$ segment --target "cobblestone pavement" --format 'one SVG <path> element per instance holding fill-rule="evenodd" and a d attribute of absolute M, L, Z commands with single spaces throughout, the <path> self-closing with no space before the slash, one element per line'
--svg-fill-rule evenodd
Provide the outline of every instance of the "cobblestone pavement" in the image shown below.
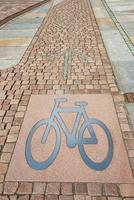
<path fill-rule="evenodd" d="M 0 22 L 6 18 L 12 15 L 25 9 L 36 4 L 40 2 L 42 2 L 42 0 L 28 0 L 30 1 L 25 0 L 21 1 L 22 0 L 14 0 L 16 1 L 8 0 L 0 0 Z"/>
<path fill-rule="evenodd" d="M 115 78 L 101 37 L 100 32 L 89 1 L 87 0 L 66 0 L 59 4 L 50 11 L 45 21 L 40 28 L 19 64 L 13 68 L 6 69 L 1 71 L 0 84 L 0 123 L 0 146 L 1 150 L 0 167 L 0 200 L 15 199 L 25 200 L 29 199 L 64 200 L 116 200 L 134 200 L 134 184 L 122 183 L 118 184 L 108 183 L 89 183 L 75 183 L 54 183 L 20 182 L 5 182 L 5 177 L 19 133 L 30 98 L 31 94 L 98 94 L 100 93 L 112 95 L 116 110 L 128 156 L 133 174 L 134 174 L 134 136 L 129 126 L 126 111 L 124 107 L 125 100 L 123 95 L 120 94 L 116 84 Z M 70 54 L 74 55 L 70 61 L 67 60 Z M 127 172 L 123 175 L 127 177 Z"/>

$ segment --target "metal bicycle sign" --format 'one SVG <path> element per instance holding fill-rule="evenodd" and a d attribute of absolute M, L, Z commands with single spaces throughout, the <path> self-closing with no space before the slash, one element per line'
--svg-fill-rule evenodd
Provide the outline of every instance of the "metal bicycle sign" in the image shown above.
<path fill-rule="evenodd" d="M 70 108 L 64 108 L 60 107 L 60 104 L 66 102 L 68 98 L 57 98 L 59 99 L 55 99 L 55 104 L 53 110 L 49 119 L 42 119 L 35 124 L 30 131 L 26 142 L 25 153 L 26 159 L 29 166 L 34 169 L 39 170 L 47 169 L 55 160 L 60 150 L 61 142 L 61 128 L 66 137 L 66 143 L 69 148 L 75 148 L 77 144 L 78 146 L 79 152 L 84 163 L 90 168 L 97 171 L 102 171 L 106 169 L 110 164 L 112 160 L 113 156 L 113 142 L 112 137 L 108 128 L 103 122 L 98 119 L 94 118 L 90 118 L 87 114 L 85 107 L 88 103 L 83 101 L 78 102 L 74 102 L 76 107 Z M 46 143 L 51 129 L 54 128 L 56 136 L 56 142 L 53 150 L 50 156 L 45 160 L 41 162 L 38 161 L 33 158 L 31 144 L 32 146 L 32 139 L 34 135 L 39 128 L 45 125 L 46 125 L 46 128 L 44 132 L 43 136 L 40 143 L 44 144 Z M 97 136 L 94 130 L 93 125 L 98 125 L 103 131 L 107 139 L 108 145 L 107 155 L 106 155 L 105 159 L 100 162 L 96 162 L 91 159 L 86 153 L 85 148 L 84 150 L 84 145 L 98 144 L 98 141 Z M 60 114 L 61 113 L 77 113 L 76 117 L 71 134 L 69 131 L 67 127 Z M 89 134 L 89 137 L 84 137 L 84 133 L 85 129 L 87 129 Z M 79 129 L 79 127 L 80 121 L 83 116 L 84 121 L 80 127 Z M 57 119 L 56 121 L 54 120 Z"/>

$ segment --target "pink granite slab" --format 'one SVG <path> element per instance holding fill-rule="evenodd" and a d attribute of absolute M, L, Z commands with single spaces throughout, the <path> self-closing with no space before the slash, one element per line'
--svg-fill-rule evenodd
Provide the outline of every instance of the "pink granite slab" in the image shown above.
<path fill-rule="evenodd" d="M 123 141 L 122 136 L 112 98 L 110 94 L 91 94 L 87 95 L 32 95 L 27 110 L 20 133 L 10 165 L 8 171 L 6 178 L 6 181 L 34 181 L 57 182 L 95 182 L 124 183 L 129 183 L 133 182 L 133 178 L 126 151 Z M 30 131 L 34 124 L 38 121 L 42 119 L 47 119 L 50 117 L 54 104 L 54 98 L 64 98 L 66 97 L 69 101 L 60 105 L 63 107 L 69 108 L 75 107 L 73 102 L 78 101 L 85 101 L 89 103 L 86 107 L 86 111 L 90 117 L 99 119 L 104 122 L 109 129 L 113 140 L 114 149 L 113 154 L 113 158 L 109 166 L 105 170 L 101 171 L 97 171 L 88 167 L 83 161 L 81 157 L 79 152 L 78 145 L 74 148 L 68 148 L 66 141 L 66 137 L 61 129 L 61 145 L 59 153 L 53 164 L 48 167 L 47 169 L 39 170 L 32 169 L 27 163 L 25 156 L 25 147 L 27 138 Z M 41 144 L 41 139 L 46 126 L 41 126 L 33 137 L 32 144 L 32 154 L 34 158 L 40 162 L 48 158 L 52 151 L 55 144 L 55 132 L 52 127 L 47 143 Z M 97 135 L 98 140 L 98 144 L 90 145 L 85 145 L 85 150 L 92 160 L 99 162 L 103 160 L 107 156 L 108 146 L 107 138 L 102 130 L 99 126 L 93 125 L 93 127 Z M 76 117 L 76 113 L 71 113 L 67 114 L 61 114 L 63 118 L 66 123 L 69 130 L 71 130 Z M 84 136 L 88 135 L 86 129 Z M 82 118 L 81 123 L 84 122 Z"/>

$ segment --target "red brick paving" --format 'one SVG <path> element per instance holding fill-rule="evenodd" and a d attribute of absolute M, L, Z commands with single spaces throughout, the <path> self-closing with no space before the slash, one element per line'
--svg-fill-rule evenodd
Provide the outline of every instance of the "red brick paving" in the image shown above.
<path fill-rule="evenodd" d="M 14 1 L 10 0 L 0 0 L 0 25 L 1 25 L 5 23 L 9 20 L 13 18 L 19 14 L 20 14 L 24 13 L 21 11 L 27 10 L 27 12 L 30 8 L 30 7 L 32 8 L 36 6 L 36 4 L 38 5 L 42 2 L 46 2 L 43 0 L 12 0 Z"/>
<path fill-rule="evenodd" d="M 0 147 L 2 160 L 0 160 L 0 186 L 1 200 L 12 199 L 41 199 L 54 200 L 61 199 L 65 200 L 69 199 L 104 200 L 122 200 L 120 199 L 132 200 L 134 196 L 134 184 L 111 184 L 103 183 L 95 189 L 97 193 L 92 196 L 88 191 L 94 192 L 89 187 L 88 183 L 71 183 L 70 188 L 72 187 L 73 194 L 63 194 L 63 183 L 59 185 L 58 191 L 56 183 L 52 188 L 51 194 L 47 194 L 50 183 L 46 185 L 44 195 L 42 195 L 42 184 L 40 187 L 38 196 L 33 195 L 33 187 L 35 183 L 13 183 L 10 189 L 10 183 L 5 184 L 4 180 L 10 160 L 9 159 L 12 154 L 14 146 L 17 140 L 24 116 L 31 94 L 60 94 L 69 93 L 78 94 L 82 93 L 86 94 L 93 93 L 110 93 L 112 94 L 122 131 L 122 135 L 126 144 L 127 151 L 128 149 L 134 150 L 134 140 L 132 132 L 129 127 L 125 109 L 124 108 L 124 97 L 119 93 L 108 57 L 94 16 L 88 0 L 66 0 L 66 1 L 54 8 L 49 14 L 46 21 L 42 25 L 20 63 L 16 67 L 1 71 L 0 84 L 0 107 L 1 111 L 0 120 Z M 78 55 L 73 58 L 71 71 L 67 73 L 67 79 L 64 79 L 64 68 L 65 64 L 62 56 L 54 60 L 48 59 L 49 56 L 67 49 L 68 48 L 74 51 L 77 50 L 92 58 L 92 62 L 84 62 L 80 55 Z M 66 193 L 71 191 L 67 186 L 64 192 Z M 102 187 L 101 194 L 98 198 L 98 193 Z M 131 163 L 131 167 L 133 168 L 134 163 Z M 8 193 L 10 192 L 14 193 L 11 195 Z"/>

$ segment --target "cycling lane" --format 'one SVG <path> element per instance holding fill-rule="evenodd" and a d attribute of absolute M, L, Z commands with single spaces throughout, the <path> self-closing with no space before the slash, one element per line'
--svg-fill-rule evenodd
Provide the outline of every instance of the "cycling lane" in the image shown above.
<path fill-rule="evenodd" d="M 119 154 L 115 154 L 119 166 L 118 177 L 115 163 L 113 174 L 106 172 L 111 175 L 109 177 L 103 172 L 103 177 L 97 180 L 93 174 L 97 172 L 90 171 L 90 178 L 86 179 L 87 175 L 89 169 L 85 167 L 79 154 L 79 159 L 74 159 L 73 154 L 67 154 L 72 156 L 70 161 L 70 156 L 64 156 L 64 154 L 60 157 L 69 160 L 58 167 L 58 170 L 52 171 L 52 168 L 49 168 L 51 172 L 46 179 L 45 172 L 38 172 L 38 175 L 34 176 L 37 172 L 29 168 L 29 172 L 21 170 L 19 174 L 21 178 L 17 180 L 19 168 L 15 168 L 11 185 L 10 180 L 6 179 L 6 186 L 14 185 L 17 195 L 30 194 L 37 189 L 37 181 L 43 182 L 40 186 L 44 191 L 47 199 L 53 194 L 57 199 L 72 198 L 78 199 L 80 195 L 84 195 L 80 198 L 89 198 L 92 196 L 102 196 L 104 187 L 104 195 L 108 197 L 112 195 L 113 197 L 122 196 L 133 196 L 133 187 L 132 170 L 130 170 L 130 165 L 133 169 L 133 144 L 134 142 L 132 132 L 128 124 L 126 113 L 124 109 L 124 97 L 119 93 L 108 57 L 89 1 L 73 0 L 65 0 L 53 7 L 49 14 L 37 33 L 33 42 L 29 47 L 20 63 L 16 67 L 1 71 L 1 106 L 2 110 L 1 114 L 2 126 L 1 124 L 2 134 L 1 175 L 1 179 L 4 184 L 6 172 L 8 172 L 10 161 L 7 157 L 12 155 L 13 147 L 16 143 L 18 136 L 19 136 L 17 147 L 20 143 L 25 146 L 27 136 L 23 138 L 36 121 L 46 117 L 49 118 L 54 105 L 54 98 L 59 97 L 67 97 L 71 103 L 68 104 L 67 107 L 72 107 L 75 101 L 85 101 L 89 103 L 87 110 L 89 116 L 96 117 L 115 129 L 114 135 L 119 136 L 118 141 L 114 140 L 115 145 L 120 149 Z M 62 180 L 64 171 L 60 171 L 60 166 L 65 166 L 69 168 L 68 163 L 76 160 L 76 167 L 80 161 L 85 170 L 73 172 L 72 176 L 68 179 L 70 175 L 65 173 L 66 179 Z M 19 151 L 14 151 L 12 159 L 17 154 L 16 160 L 11 163 L 21 163 L 20 166 L 24 166 L 24 157 L 18 160 L 21 154 L 21 147 Z M 121 171 L 124 169 L 121 162 L 131 176 L 121 176 Z M 74 187 L 74 190 L 67 195 L 62 188 L 67 187 L 71 188 Z M 70 117 L 65 117 L 66 123 L 73 122 Z M 123 138 L 129 153 L 127 154 L 123 142 Z M 66 147 L 65 154 L 69 153 L 69 148 Z M 121 152 L 124 155 L 122 163 L 121 160 Z M 78 179 L 84 175 L 83 181 Z M 45 178 L 42 180 L 42 173 L 44 173 Z M 64 187 L 64 182 L 70 182 L 69 185 L 66 183 Z M 66 144 L 65 138 L 61 138 Z M 75 148 L 78 156 L 78 148 Z M 123 178 L 128 178 L 129 180 L 123 180 Z M 45 183 L 47 182 L 58 182 L 56 183 Z M 51 147 L 48 142 L 48 149 Z M 45 101 L 47 106 L 43 106 Z M 91 188 L 95 186 L 95 191 Z M 129 154 L 129 163 L 127 156 Z M 92 182 L 98 182 L 96 185 Z M 122 180 L 118 180 L 119 176 Z M 75 179 L 72 178 L 75 174 Z M 8 194 L 5 191 L 4 195 Z M 90 100 L 92 106 L 90 107 Z M 25 153 L 23 148 L 23 155 Z M 56 163 L 51 166 L 54 167 Z M 37 146 L 34 149 L 36 150 Z"/>

